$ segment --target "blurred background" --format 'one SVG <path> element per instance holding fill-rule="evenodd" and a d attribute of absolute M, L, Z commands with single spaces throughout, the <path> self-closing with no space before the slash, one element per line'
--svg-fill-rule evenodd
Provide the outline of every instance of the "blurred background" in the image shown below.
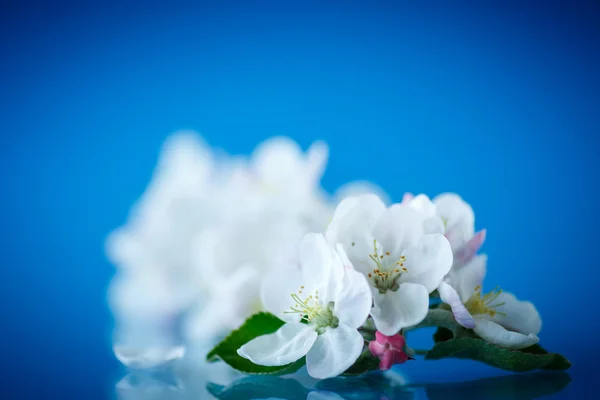
<path fill-rule="evenodd" d="M 116 268 L 106 258 L 104 242 L 109 233 L 125 223 L 132 204 L 141 196 L 152 176 L 162 144 L 172 131 L 196 129 L 208 144 L 232 154 L 250 154 L 258 143 L 275 135 L 289 136 L 306 150 L 314 140 L 324 140 L 331 150 L 321 185 L 330 193 L 348 181 L 367 180 L 381 186 L 393 201 L 400 201 L 405 191 L 435 195 L 447 191 L 458 192 L 475 210 L 477 229 L 487 228 L 488 282 L 499 285 L 536 304 L 545 322 L 540 336 L 543 347 L 564 353 L 576 365 L 569 371 L 574 381 L 560 396 L 571 398 L 585 392 L 593 362 L 600 354 L 595 335 L 598 327 L 596 232 L 599 173 L 600 71 L 600 17 L 598 4 L 582 2 L 311 2 L 242 1 L 178 2 L 82 2 L 22 0 L 4 2 L 0 8 L 0 156 L 3 217 L 0 248 L 3 359 L 0 390 L 16 397 L 104 398 L 113 391 L 121 369 L 111 350 L 112 318 L 105 295 Z M 474 363 L 441 362 L 415 369 L 415 379 L 428 380 L 487 376 L 495 372 Z"/>

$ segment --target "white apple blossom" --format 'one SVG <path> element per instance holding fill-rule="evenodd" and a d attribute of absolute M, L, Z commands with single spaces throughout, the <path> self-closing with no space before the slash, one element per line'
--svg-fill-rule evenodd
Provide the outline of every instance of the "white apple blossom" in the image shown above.
<path fill-rule="evenodd" d="M 322 379 L 339 375 L 355 363 L 363 349 L 364 339 L 357 330 L 367 319 L 372 302 L 372 296 L 366 279 L 352 268 L 341 254 L 332 247 L 321 234 L 308 234 L 304 237 L 300 250 L 300 262 L 298 266 L 288 266 L 272 271 L 265 279 L 262 290 L 262 298 L 267 310 L 287 322 L 279 330 L 272 334 L 260 336 L 243 345 L 238 351 L 239 355 L 259 365 L 272 366 L 286 365 L 306 356 L 307 371 L 312 377 Z"/>
<path fill-rule="evenodd" d="M 333 219 L 326 231 L 327 240 L 332 244 L 341 243 L 354 267 L 367 277 L 372 289 L 374 300 L 374 305 L 370 313 L 378 330 L 388 336 L 395 335 L 400 329 L 418 324 L 426 317 L 429 305 L 429 294 L 436 289 L 452 266 L 452 251 L 447 239 L 441 234 L 427 234 L 426 226 L 433 226 L 434 220 L 428 221 L 423 214 L 406 204 L 395 204 L 388 208 L 376 195 L 364 195 L 346 198 L 336 208 Z M 443 226 L 440 220 L 438 226 Z"/>
<path fill-rule="evenodd" d="M 484 295 L 481 287 L 486 270 L 486 255 L 476 255 L 485 239 L 486 230 L 475 232 L 475 217 L 471 206 L 455 193 L 444 193 L 431 200 L 425 195 L 406 194 L 401 204 L 386 205 L 382 191 L 365 182 L 347 184 L 335 196 L 328 196 L 319 184 L 327 159 L 327 147 L 318 141 L 305 152 L 294 142 L 285 138 L 273 138 L 259 145 L 250 157 L 228 156 L 205 145 L 194 133 L 182 133 L 167 140 L 149 187 L 133 209 L 126 224 L 109 235 L 106 252 L 118 269 L 107 294 L 117 327 L 113 346 L 117 359 L 132 368 L 152 368 L 183 358 L 202 357 L 216 341 L 257 311 L 268 310 L 286 322 L 277 332 L 256 338 L 238 349 L 238 354 L 261 366 L 285 365 L 306 356 L 308 374 L 319 379 L 340 375 L 357 360 L 365 344 L 358 330 L 370 315 L 378 331 L 389 337 L 424 320 L 429 310 L 429 295 L 437 289 L 443 302 L 449 305 L 457 322 L 493 345 L 517 350 L 537 343 L 542 320 L 534 306 L 496 288 Z"/>
<path fill-rule="evenodd" d="M 537 310 L 531 302 L 519 301 L 513 294 L 505 292 L 497 288 L 486 294 L 482 294 L 482 284 L 486 271 L 487 256 L 478 254 L 466 266 L 455 272 L 439 286 L 440 299 L 450 306 L 457 322 L 463 326 L 474 330 L 480 337 L 488 342 L 504 348 L 517 349 L 529 347 L 539 341 L 537 335 L 541 329 L 541 319 Z"/>
<path fill-rule="evenodd" d="M 459 269 L 470 261 L 482 245 L 486 236 L 486 229 L 475 233 L 475 217 L 471 206 L 455 193 L 444 193 L 437 196 L 431 201 L 425 194 L 414 196 L 408 192 L 403 198 L 403 202 L 421 213 L 425 219 L 425 230 L 429 233 L 443 233 L 449 241 L 453 251 L 453 269 Z"/>
<path fill-rule="evenodd" d="M 481 285 L 486 272 L 487 255 L 475 255 L 484 242 L 486 234 L 485 230 L 475 233 L 475 218 L 471 206 L 455 193 L 444 193 L 431 200 L 425 195 L 413 196 L 409 194 L 405 195 L 403 202 L 421 213 L 425 219 L 425 229 L 431 232 L 440 232 L 438 218 L 443 222 L 443 232 L 453 248 L 454 260 L 452 268 L 438 288 L 441 299 L 450 306 L 457 322 L 461 325 L 474 331 L 485 340 L 501 347 L 517 349 L 527 347 L 538 342 L 537 335 L 541 328 L 541 318 L 532 303 L 518 301 L 512 294 L 495 289 L 483 296 Z"/>

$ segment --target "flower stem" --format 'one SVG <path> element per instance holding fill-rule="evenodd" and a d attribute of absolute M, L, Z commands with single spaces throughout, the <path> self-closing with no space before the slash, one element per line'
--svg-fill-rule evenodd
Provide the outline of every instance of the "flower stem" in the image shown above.
<path fill-rule="evenodd" d="M 444 310 L 438 309 L 431 309 L 428 313 L 424 320 L 420 323 L 412 327 L 407 328 L 403 331 L 407 332 L 421 328 L 430 327 L 442 327 L 451 330 L 455 336 L 462 328 L 456 322 L 452 313 L 452 312 Z"/>
<path fill-rule="evenodd" d="M 455 320 L 452 312 L 440 309 L 431 309 L 428 313 L 424 320 L 420 323 L 412 327 L 406 328 L 403 331 L 403 335 L 407 341 L 408 332 L 421 328 L 432 327 L 444 328 L 450 330 L 455 337 L 462 336 L 464 329 Z M 411 349 L 412 353 L 418 355 L 426 355 L 429 350 L 417 349 Z"/>

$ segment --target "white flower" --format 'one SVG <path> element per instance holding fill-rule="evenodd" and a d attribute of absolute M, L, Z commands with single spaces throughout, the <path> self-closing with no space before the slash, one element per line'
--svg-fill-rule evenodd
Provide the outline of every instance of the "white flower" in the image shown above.
<path fill-rule="evenodd" d="M 458 268 L 468 263 L 473 257 L 482 245 L 486 236 L 486 229 L 475 233 L 475 217 L 471 206 L 455 193 L 445 193 L 437 196 L 431 201 L 425 194 L 414 195 L 406 193 L 403 202 L 421 213 L 425 219 L 425 231 L 429 233 L 443 233 L 449 241 L 454 254 L 453 269 Z"/>
<path fill-rule="evenodd" d="M 366 276 L 372 288 L 374 299 L 374 306 L 371 311 L 371 315 L 379 331 L 388 336 L 396 334 L 400 329 L 418 324 L 424 319 L 428 311 L 429 301 L 429 294 L 437 288 L 452 265 L 452 251 L 447 239 L 442 234 L 427 234 L 425 227 L 434 224 L 422 214 L 406 204 L 395 204 L 388 208 L 373 194 L 346 198 L 340 203 L 335 211 L 333 219 L 326 232 L 326 237 L 330 243 L 341 243 L 354 267 Z"/>
<path fill-rule="evenodd" d="M 464 245 L 473 237 L 475 233 L 474 229 L 475 219 L 474 213 L 472 207 L 456 194 L 452 193 L 445 193 L 437 196 L 432 200 L 435 206 L 436 213 L 443 221 L 445 229 L 445 234 L 449 241 L 453 249 L 457 250 Z"/>
<path fill-rule="evenodd" d="M 488 342 L 504 348 L 517 349 L 529 347 L 539 341 L 537 335 L 541 328 L 541 321 L 538 311 L 532 303 L 518 300 L 515 296 L 497 288 L 486 294 L 482 294 L 482 282 L 486 272 L 486 265 L 487 257 L 483 255 L 477 255 L 463 268 L 452 272 L 440 286 L 438 290 L 443 301 L 450 306 L 457 322 L 463 326 L 474 330 L 480 337 Z"/>
<path fill-rule="evenodd" d="M 372 300 L 368 284 L 363 276 L 343 261 L 344 257 L 331 247 L 322 234 L 307 234 L 303 239 L 300 251 L 300 265 L 296 268 L 289 266 L 274 271 L 267 276 L 263 285 L 262 296 L 264 304 L 268 310 L 286 322 L 277 332 L 256 338 L 242 346 L 238 351 L 239 355 L 259 365 L 274 366 L 289 364 L 305 356 L 308 373 L 315 378 L 322 379 L 339 375 L 354 364 L 363 349 L 364 339 L 357 330 L 367 319 Z"/>

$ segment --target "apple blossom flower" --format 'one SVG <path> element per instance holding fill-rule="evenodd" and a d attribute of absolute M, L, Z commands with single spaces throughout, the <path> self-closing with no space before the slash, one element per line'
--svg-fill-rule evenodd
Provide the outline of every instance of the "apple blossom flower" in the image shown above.
<path fill-rule="evenodd" d="M 349 197 L 342 201 L 335 210 L 333 219 L 326 231 L 327 240 L 333 244 L 341 243 L 353 267 L 367 277 L 372 289 L 374 300 L 371 315 L 378 330 L 389 336 L 396 334 L 400 329 L 418 324 L 426 317 L 429 305 L 429 294 L 437 288 L 452 265 L 452 251 L 447 239 L 442 234 L 428 234 L 425 230 L 425 216 L 406 204 L 395 204 L 388 208 L 384 204 L 376 195 L 368 195 Z"/>
<path fill-rule="evenodd" d="M 389 370 L 394 364 L 402 364 L 411 358 L 406 354 L 405 349 L 406 344 L 404 337 L 398 334 L 391 336 L 386 336 L 377 330 L 376 335 L 376 339 L 370 342 L 368 347 L 371 353 L 372 354 L 381 360 L 379 367 L 380 370 Z"/>
<path fill-rule="evenodd" d="M 496 289 L 486 294 L 482 294 L 481 284 L 485 275 L 487 258 L 485 255 L 475 255 L 486 238 L 486 229 L 475 233 L 474 223 L 475 219 L 472 208 L 458 195 L 451 193 L 445 193 L 434 198 L 433 202 L 423 194 L 406 198 L 406 203 L 421 213 L 430 222 L 425 224 L 429 232 L 439 232 L 439 227 L 435 223 L 435 217 L 439 217 L 443 223 L 443 232 L 452 246 L 454 258 L 453 266 L 438 289 L 441 299 L 450 306 L 457 322 L 468 329 L 473 329 L 481 337 L 487 341 L 502 347 L 519 349 L 529 346 L 538 342 L 537 334 L 541 328 L 541 318 L 532 303 L 518 301 L 512 294 Z"/>
<path fill-rule="evenodd" d="M 482 289 L 482 284 L 486 271 L 487 256 L 483 255 L 477 255 L 469 263 L 443 282 L 438 289 L 442 301 L 450 306 L 457 322 L 464 327 L 473 329 L 475 333 L 488 342 L 504 348 L 517 349 L 529 347 L 539 341 L 537 335 L 541 329 L 541 319 L 537 310 L 531 302 L 520 301 L 512 294 L 497 288 L 484 295 Z"/>
<path fill-rule="evenodd" d="M 431 201 L 426 195 L 422 194 L 415 196 L 410 193 L 405 193 L 403 202 L 421 213 L 425 219 L 425 230 L 429 233 L 442 233 L 446 236 L 450 243 L 454 254 L 453 269 L 459 268 L 469 262 L 481 247 L 486 237 L 486 229 L 482 230 L 476 233 L 474 225 L 475 220 L 474 213 L 470 205 L 455 193 L 445 193 L 437 196 Z"/>
<path fill-rule="evenodd" d="M 368 283 L 362 275 L 351 268 L 345 268 L 344 257 L 339 255 L 340 249 L 334 249 L 321 234 L 307 234 L 303 239 L 300 251 L 300 262 L 298 268 L 283 268 L 275 270 L 266 277 L 262 287 L 262 298 L 267 310 L 287 322 L 279 330 L 272 334 L 260 336 L 243 345 L 238 351 L 239 355 L 259 365 L 274 366 L 289 364 L 305 356 L 308 373 L 313 377 L 322 379 L 339 375 L 355 363 L 363 349 L 364 339 L 357 329 L 366 321 L 372 302 L 372 298 Z"/>

